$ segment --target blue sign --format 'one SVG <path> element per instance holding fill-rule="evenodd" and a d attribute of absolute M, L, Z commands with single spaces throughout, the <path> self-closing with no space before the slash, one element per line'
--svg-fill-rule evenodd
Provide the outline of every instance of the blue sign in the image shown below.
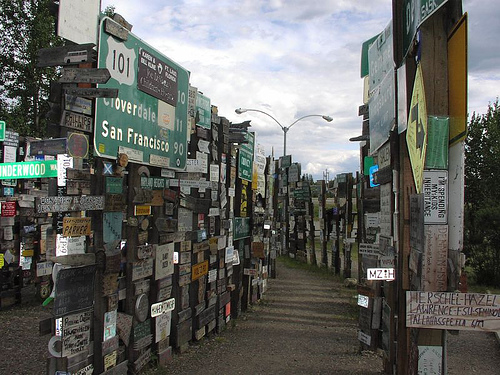
<path fill-rule="evenodd" d="M 370 167 L 369 171 L 370 187 L 375 187 L 381 185 L 379 184 L 375 184 L 374 181 L 374 173 L 378 171 L 379 170 L 379 166 L 377 165 L 373 165 L 375 166 Z"/>

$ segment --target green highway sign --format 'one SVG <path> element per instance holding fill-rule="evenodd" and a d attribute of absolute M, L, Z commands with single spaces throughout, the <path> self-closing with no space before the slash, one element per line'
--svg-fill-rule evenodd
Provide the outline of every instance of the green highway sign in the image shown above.
<path fill-rule="evenodd" d="M 196 99 L 196 121 L 197 119 L 196 125 L 207 129 L 211 129 L 211 103 L 209 98 L 197 92 Z"/>
<path fill-rule="evenodd" d="M 0 141 L 4 141 L 5 139 L 6 124 L 5 121 L 0 121 Z"/>
<path fill-rule="evenodd" d="M 417 31 L 421 24 L 433 14 L 443 5 L 448 1 L 446 0 L 404 0 L 402 9 L 403 15 L 403 55 L 406 56 L 411 46 Z"/>
<path fill-rule="evenodd" d="M 19 162 L 9 163 L 0 163 L 0 180 L 11 179 L 43 178 L 57 177 L 57 160 L 49 160 L 47 161 Z"/>
<path fill-rule="evenodd" d="M 118 40 L 104 30 L 104 20 L 101 25 L 98 68 L 108 68 L 111 77 L 106 84 L 98 84 L 99 88 L 119 89 L 117 98 L 97 98 L 94 140 L 94 147 L 98 156 L 116 159 L 118 153 L 127 153 L 131 162 L 181 170 L 185 169 L 187 156 L 187 121 L 189 72 L 134 35 L 130 32 L 126 41 Z"/>
<path fill-rule="evenodd" d="M 238 177 L 248 181 L 252 181 L 253 171 L 253 166 L 254 144 L 254 133 L 245 133 L 248 143 L 242 143 L 239 151 L 238 166 Z"/>

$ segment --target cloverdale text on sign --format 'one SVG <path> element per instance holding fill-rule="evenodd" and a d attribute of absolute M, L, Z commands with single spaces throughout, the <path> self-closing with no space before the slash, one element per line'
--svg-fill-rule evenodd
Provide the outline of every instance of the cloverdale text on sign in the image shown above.
<path fill-rule="evenodd" d="M 57 160 L 49 160 L 47 161 L 19 162 L 9 163 L 0 163 L 0 179 L 14 179 L 37 178 L 42 178 L 57 177 Z"/>

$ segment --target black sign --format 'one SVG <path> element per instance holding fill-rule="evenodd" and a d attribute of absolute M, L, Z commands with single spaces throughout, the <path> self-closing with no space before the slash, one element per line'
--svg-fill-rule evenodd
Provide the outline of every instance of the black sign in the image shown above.
<path fill-rule="evenodd" d="M 95 83 L 93 84 L 102 83 L 106 83 L 111 76 L 109 70 L 106 68 L 64 68 L 61 76 L 59 79 L 59 83 Z"/>
<path fill-rule="evenodd" d="M 57 273 L 55 285 L 54 315 L 59 316 L 87 308 L 92 307 L 94 294 L 94 279 L 96 268 L 95 264 L 88 266 L 62 269 Z"/>
<path fill-rule="evenodd" d="M 31 141 L 28 153 L 29 156 L 42 155 L 52 155 L 54 156 L 60 154 L 65 154 L 67 150 L 67 138 L 57 138 L 55 139 L 50 139 Z"/>
<path fill-rule="evenodd" d="M 177 70 L 173 68 L 166 63 L 143 48 L 139 48 L 139 57 L 137 83 L 137 88 L 142 91 L 175 107 L 177 104 L 178 85 L 177 80 Z"/>
<path fill-rule="evenodd" d="M 85 132 L 92 132 L 93 128 L 93 118 L 85 115 L 72 112 L 68 111 L 64 111 L 61 120 L 61 126 L 67 127 Z"/>

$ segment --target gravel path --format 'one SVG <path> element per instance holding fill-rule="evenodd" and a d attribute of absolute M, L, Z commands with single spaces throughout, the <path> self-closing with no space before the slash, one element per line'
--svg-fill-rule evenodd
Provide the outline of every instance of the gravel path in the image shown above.
<path fill-rule="evenodd" d="M 176 355 L 166 369 L 152 373 L 165 374 L 204 374 L 345 374 L 380 374 L 382 369 L 382 359 L 376 355 L 368 352 L 360 354 L 357 336 L 356 301 L 352 298 L 357 292 L 353 289 L 346 289 L 332 277 L 297 268 L 289 268 L 279 261 L 277 279 L 271 280 L 269 289 L 265 295 L 264 300 L 236 322 L 236 326 L 227 330 L 219 337 L 206 339 L 199 344 L 193 345 L 187 353 Z"/>
<path fill-rule="evenodd" d="M 212 336 L 190 346 L 189 350 L 181 355 L 174 355 L 174 360 L 165 368 L 149 372 L 156 375 L 177 374 L 203 375 L 218 374 L 358 374 L 368 375 L 382 374 L 382 359 L 375 354 L 367 352 L 358 353 L 356 306 L 352 296 L 356 294 L 356 290 L 344 288 L 340 282 L 332 277 L 298 268 L 290 268 L 280 261 L 278 265 L 278 278 L 270 280 L 270 287 L 261 303 L 252 307 L 219 336 Z M 39 321 L 50 316 L 51 307 L 43 308 L 34 297 L 34 287 L 23 288 L 22 304 L 0 311 L 0 375 L 46 375 L 47 345 L 50 335 L 39 337 L 38 332 Z M 474 374 L 491 375 L 500 373 L 500 344 L 492 333 L 462 331 L 457 335 L 448 334 L 448 375 Z"/>

